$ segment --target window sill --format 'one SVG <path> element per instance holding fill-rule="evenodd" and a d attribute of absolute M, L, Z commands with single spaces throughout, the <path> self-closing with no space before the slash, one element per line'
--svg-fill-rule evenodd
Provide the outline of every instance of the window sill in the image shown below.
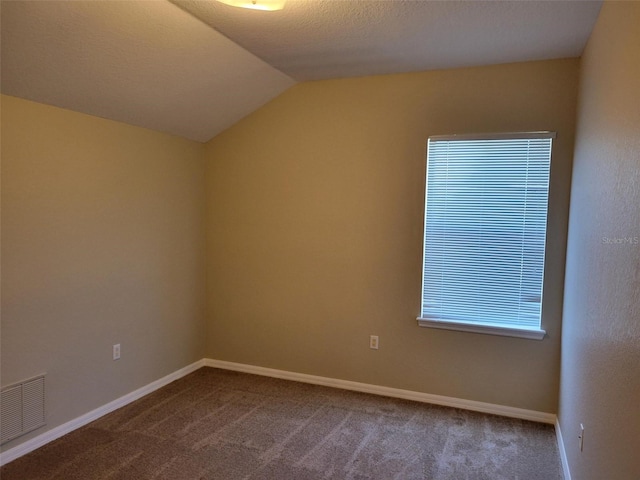
<path fill-rule="evenodd" d="M 540 329 L 532 329 L 516 328 L 500 326 L 473 324 L 460 322 L 441 320 L 435 320 L 418 317 L 418 325 L 422 327 L 461 331 L 466 332 L 504 336 L 538 340 L 542 340 L 547 331 Z"/>

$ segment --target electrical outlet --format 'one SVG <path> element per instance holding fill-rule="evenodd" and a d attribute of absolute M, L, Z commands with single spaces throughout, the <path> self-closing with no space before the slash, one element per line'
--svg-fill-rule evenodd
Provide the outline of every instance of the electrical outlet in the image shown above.
<path fill-rule="evenodd" d="M 370 348 L 373 349 L 378 349 L 379 347 L 379 337 L 376 335 L 371 335 L 370 338 Z"/>
<path fill-rule="evenodd" d="M 579 448 L 582 453 L 583 450 L 584 430 L 584 425 L 582 424 L 580 424 L 580 432 L 578 436 L 579 442 Z"/>
<path fill-rule="evenodd" d="M 120 344 L 117 344 L 113 345 L 113 360 L 117 360 L 120 359 L 121 353 L 121 348 Z"/>

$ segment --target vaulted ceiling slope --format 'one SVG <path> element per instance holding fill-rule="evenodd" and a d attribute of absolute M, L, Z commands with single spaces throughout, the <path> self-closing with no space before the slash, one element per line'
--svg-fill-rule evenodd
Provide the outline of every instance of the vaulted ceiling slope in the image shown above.
<path fill-rule="evenodd" d="M 125 1 L 1 0 L 2 93 L 177 135 L 205 142 L 299 81 L 417 71 L 580 56 L 596 20 L 602 1 L 564 0 L 442 1 L 420 0 L 287 0 L 284 10 L 273 12 L 239 9 L 211 0 L 129 0 Z"/>
<path fill-rule="evenodd" d="M 166 1 L 28 1 L 1 1 L 2 93 L 205 142 L 293 85 L 294 81 L 191 15 Z"/>

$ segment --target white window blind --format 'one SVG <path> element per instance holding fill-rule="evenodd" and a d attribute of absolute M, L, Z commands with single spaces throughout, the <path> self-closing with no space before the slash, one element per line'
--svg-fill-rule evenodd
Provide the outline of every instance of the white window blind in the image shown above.
<path fill-rule="evenodd" d="M 422 305 L 419 325 L 440 328 L 447 328 L 541 339 L 545 333 L 541 328 L 541 313 L 550 164 L 553 133 L 548 132 L 468 136 L 430 137 L 428 143 Z"/>

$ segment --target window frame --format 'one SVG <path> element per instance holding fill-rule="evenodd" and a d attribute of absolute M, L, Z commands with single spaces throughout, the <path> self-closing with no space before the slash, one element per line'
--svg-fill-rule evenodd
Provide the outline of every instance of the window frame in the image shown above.
<path fill-rule="evenodd" d="M 545 337 L 546 332 L 542 327 L 543 314 L 546 254 L 549 224 L 548 220 L 551 167 L 553 155 L 553 144 L 556 137 L 556 132 L 548 131 L 495 133 L 465 135 L 461 134 L 429 136 L 427 144 L 425 187 L 425 197 L 423 219 L 423 233 L 422 237 L 423 245 L 421 303 L 420 316 L 417 317 L 418 325 L 422 327 L 513 337 L 540 340 Z M 517 139 L 521 140 L 546 138 L 551 139 L 549 163 L 549 171 L 547 177 L 546 220 L 544 232 L 544 246 L 542 265 L 543 270 L 540 288 L 541 292 L 541 309 L 538 328 L 525 326 L 507 325 L 488 322 L 472 322 L 442 319 L 426 318 L 422 317 L 424 310 L 426 263 L 427 212 L 429 167 L 429 142 L 436 141 L 493 140 L 502 140 Z"/>

